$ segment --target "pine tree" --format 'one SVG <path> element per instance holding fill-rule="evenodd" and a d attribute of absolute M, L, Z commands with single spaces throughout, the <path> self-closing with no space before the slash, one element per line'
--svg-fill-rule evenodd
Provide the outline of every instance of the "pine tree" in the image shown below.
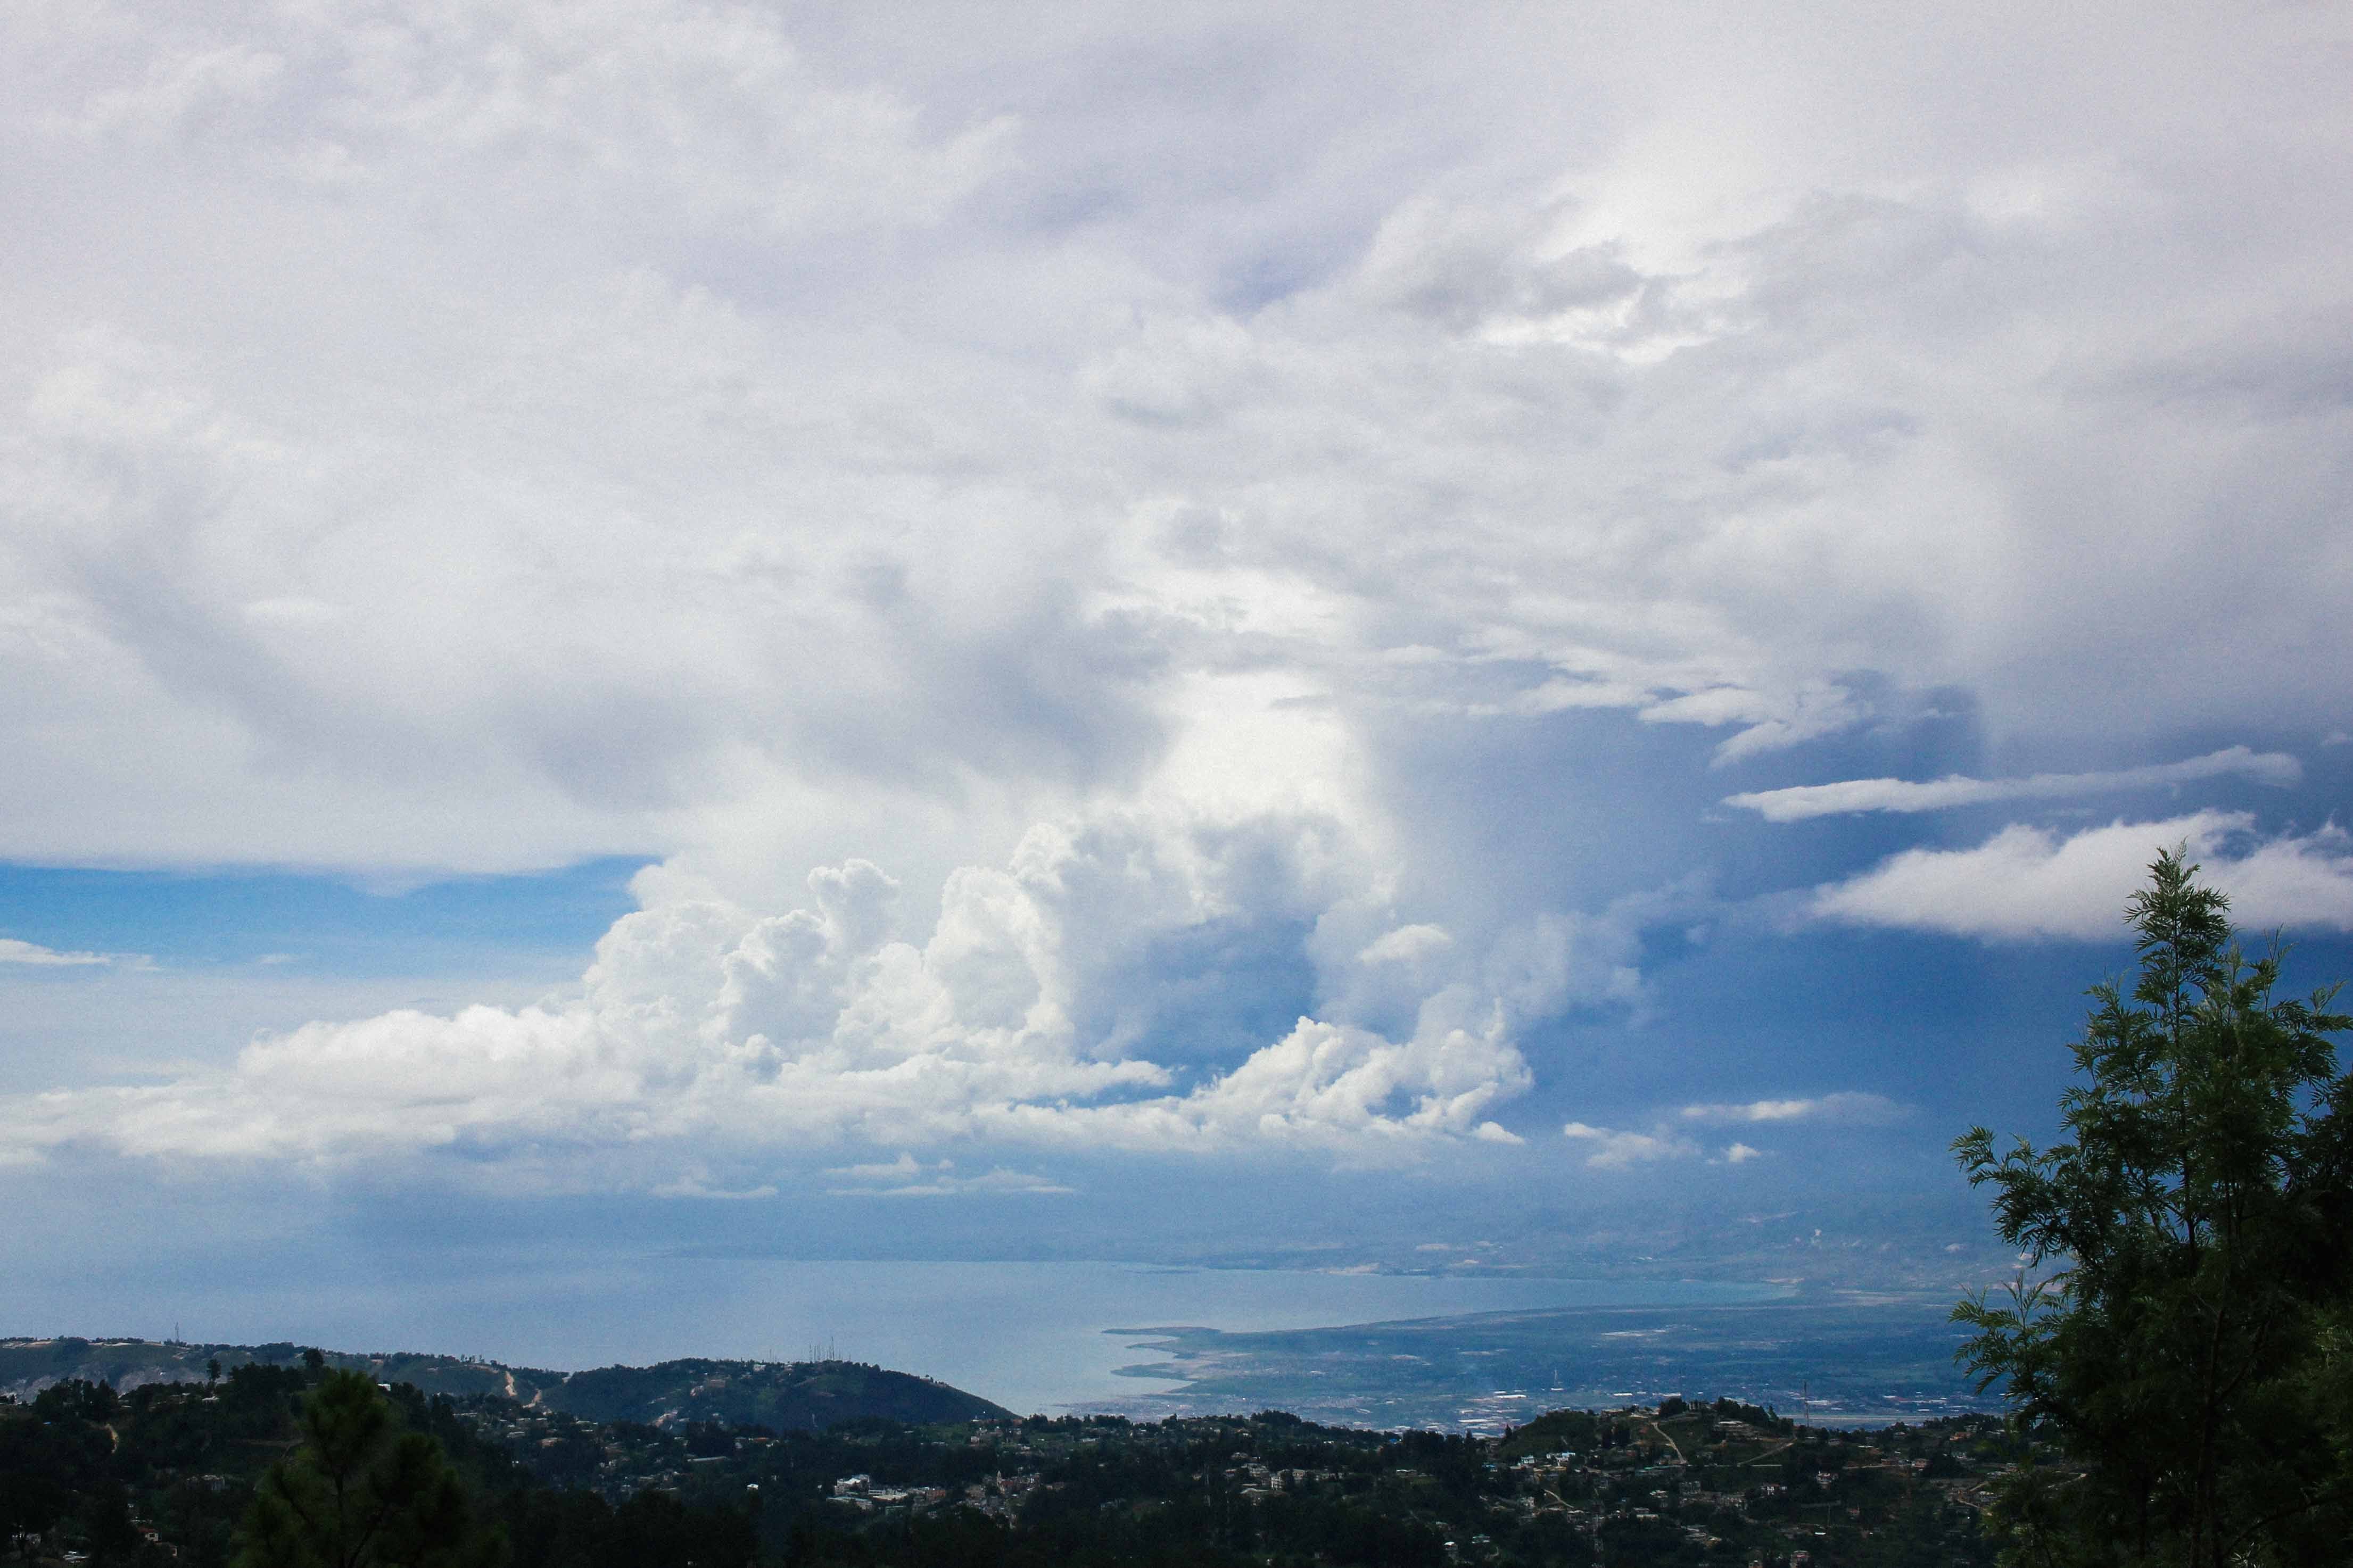
<path fill-rule="evenodd" d="M 1998 1156 L 1989 1131 L 1974 1128 L 1953 1146 L 1972 1184 L 1991 1185 L 1997 1227 L 2040 1279 L 2013 1288 L 2006 1304 L 1978 1294 L 1953 1314 L 1978 1331 L 1960 1352 L 1985 1386 L 2002 1383 L 2022 1426 L 2057 1446 L 2064 1463 L 2016 1476 L 2005 1498 L 2014 1557 L 2026 1563 L 2186 1565 L 2342 1563 L 2353 1521 L 2353 1354 L 2348 1305 L 2353 1284 L 2353 1086 L 2327 1037 L 2353 1026 L 2330 1009 L 2336 987 L 2300 1001 L 2275 1001 L 2281 953 L 2250 961 L 2232 940 L 2225 900 L 2178 853 L 2162 853 L 2126 913 L 2138 938 L 2139 974 L 2128 999 L 2116 984 L 2098 985 L 2083 1037 L 2072 1047 L 2080 1079 L 2061 1099 L 2066 1141 L 2040 1151 L 2022 1142 Z"/>
<path fill-rule="evenodd" d="M 426 1435 L 402 1429 L 388 1401 L 367 1373 L 324 1370 L 304 1399 L 300 1417 L 304 1441 L 297 1455 L 267 1472 L 241 1527 L 237 1568 L 494 1568 L 503 1559 L 503 1537 L 477 1527 L 462 1486 L 437 1441 Z"/>

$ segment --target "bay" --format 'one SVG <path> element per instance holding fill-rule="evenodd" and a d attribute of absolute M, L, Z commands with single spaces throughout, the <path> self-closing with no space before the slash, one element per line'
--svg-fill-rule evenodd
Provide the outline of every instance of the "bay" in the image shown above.
<path fill-rule="evenodd" d="M 558 1370 L 696 1356 L 784 1361 L 829 1354 L 934 1377 L 1024 1413 L 1113 1408 L 1186 1387 L 1183 1377 L 1122 1375 L 1120 1369 L 1161 1357 L 1138 1352 L 1176 1328 L 1235 1335 L 1463 1315 L 1595 1307 L 1668 1307 L 1769 1301 L 1788 1293 L 1773 1283 L 1439 1276 L 1167 1267 L 1120 1262 L 918 1262 L 604 1255 L 593 1252 L 339 1258 L 332 1267 L 280 1272 L 264 1290 L 239 1269 L 188 1271 L 125 1298 L 126 1279 L 47 1281 L 36 1321 L 9 1321 L 0 1332 L 144 1335 L 245 1343 L 286 1340 L 343 1351 L 434 1351 Z"/>

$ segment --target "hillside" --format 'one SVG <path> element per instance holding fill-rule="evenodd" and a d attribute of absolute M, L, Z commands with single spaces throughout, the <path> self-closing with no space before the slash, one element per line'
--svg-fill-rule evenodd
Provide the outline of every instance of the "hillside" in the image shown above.
<path fill-rule="evenodd" d="M 1069 1563 L 1198 1568 L 1444 1568 L 1452 1563 L 1536 1568 L 1724 1568 L 1810 1559 L 1821 1568 L 1993 1568 L 1996 1550 L 1978 1523 L 1992 1483 L 2034 1450 L 1996 1416 L 1961 1415 L 1868 1434 L 1805 1427 L 1731 1402 L 1545 1414 L 1504 1438 L 1325 1426 L 1275 1411 L 1138 1423 L 1105 1415 L 908 1425 L 882 1417 L 769 1432 L 691 1421 L 596 1420 L 494 1394 L 433 1399 L 400 1381 L 383 1398 L 391 1421 L 439 1445 L 476 1520 L 504 1529 L 512 1568 L 691 1568 L 716 1563 L 888 1568 L 1060 1568 Z M 264 1474 L 301 1442 L 301 1411 L 326 1372 L 298 1356 L 295 1366 L 242 1363 L 216 1382 L 152 1381 L 126 1394 L 79 1379 L 48 1385 L 28 1406 L 0 1400 L 0 1542 L 48 1568 L 230 1568 Z M 705 1362 L 572 1382 L 638 1413 L 679 1384 L 764 1387 L 745 1364 Z M 138 1361 L 137 1346 L 100 1347 Z"/>
<path fill-rule="evenodd" d="M 598 1422 L 630 1420 L 656 1426 L 685 1421 L 815 1431 L 849 1420 L 881 1418 L 913 1425 L 1006 1417 L 1014 1414 L 989 1401 L 931 1379 L 845 1361 L 773 1363 L 687 1359 L 641 1368 L 617 1366 L 569 1373 L 462 1357 L 416 1353 L 326 1352 L 327 1364 L 368 1370 L 383 1383 L 409 1383 L 427 1395 L 495 1395 Z M 119 1393 L 158 1383 L 203 1382 L 216 1362 L 223 1373 L 243 1364 L 298 1365 L 304 1350 L 288 1342 L 252 1346 L 69 1338 L 0 1340 L 0 1392 L 27 1403 L 44 1388 L 70 1380 L 110 1383 Z"/>

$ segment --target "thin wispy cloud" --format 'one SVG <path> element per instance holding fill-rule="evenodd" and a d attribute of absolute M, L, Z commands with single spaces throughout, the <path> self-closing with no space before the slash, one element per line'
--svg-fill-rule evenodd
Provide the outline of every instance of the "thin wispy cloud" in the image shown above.
<path fill-rule="evenodd" d="M 2220 777 L 2241 777 L 2284 789 L 2296 784 L 2304 775 L 2301 763 L 2293 756 L 2235 746 L 2185 761 L 2123 769 L 2072 773 L 2043 773 L 2004 779 L 1980 779 L 1954 775 L 1918 784 L 1890 778 L 1862 779 L 1739 794 L 1725 797 L 1725 804 L 1755 811 L 1770 822 L 1791 822 L 1829 816 L 1867 813 L 1909 814 L 2018 800 L 2071 798 L 2175 785 Z"/>
<path fill-rule="evenodd" d="M 1905 1108 L 1885 1097 L 1870 1092 L 1842 1091 L 1821 1096 L 1773 1098 L 1736 1103 L 1694 1103 L 1652 1121 L 1648 1130 L 1614 1128 L 1572 1120 L 1562 1128 L 1563 1137 L 1587 1149 L 1583 1163 L 1593 1169 L 1618 1170 L 1653 1163 L 1694 1160 L 1705 1155 L 1710 1163 L 1741 1166 L 1771 1152 L 1736 1139 L 1710 1154 L 1694 1134 L 1700 1129 L 1739 1127 L 1768 1130 L 1776 1126 L 1870 1129 L 1888 1127 L 1905 1119 Z"/>
<path fill-rule="evenodd" d="M 776 1197 L 780 1190 L 774 1184 L 735 1188 L 712 1184 L 708 1171 L 698 1171 L 649 1188 L 650 1195 L 660 1198 L 754 1202 Z"/>
<path fill-rule="evenodd" d="M 116 962 L 116 956 L 89 952 L 60 951 L 15 938 L 0 938 L 0 963 L 41 967 L 80 967 L 107 965 Z"/>
<path fill-rule="evenodd" d="M 1678 1113 L 1683 1121 L 1706 1125 L 1727 1125 L 1804 1121 L 1867 1126 L 1884 1125 L 1901 1118 L 1905 1108 L 1883 1096 L 1864 1092 L 1841 1092 L 1815 1098 L 1768 1099 L 1743 1103 L 1703 1103 L 1684 1106 Z"/>
<path fill-rule="evenodd" d="M 829 1169 L 823 1174 L 844 1184 L 826 1188 L 830 1196 L 943 1197 L 975 1195 L 1071 1195 L 1078 1189 L 1037 1173 L 997 1167 L 974 1176 L 956 1175 L 954 1161 L 944 1159 L 926 1165 L 903 1152 L 896 1162 Z"/>
<path fill-rule="evenodd" d="M 1597 1169 L 1621 1169 L 1659 1161 L 1692 1158 L 1700 1152 L 1698 1145 L 1687 1138 L 1676 1136 L 1661 1130 L 1649 1132 L 1604 1127 L 1572 1120 L 1562 1128 L 1562 1136 L 1589 1148 L 1584 1163 Z"/>

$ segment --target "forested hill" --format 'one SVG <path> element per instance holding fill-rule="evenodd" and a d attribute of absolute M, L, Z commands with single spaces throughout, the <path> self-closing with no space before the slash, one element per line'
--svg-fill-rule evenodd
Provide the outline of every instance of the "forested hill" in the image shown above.
<path fill-rule="evenodd" d="M 655 1423 L 674 1413 L 678 1420 L 765 1426 L 776 1430 L 821 1430 L 854 1418 L 882 1417 L 911 1426 L 1011 1416 L 1002 1406 L 937 1381 L 843 1361 L 771 1363 L 691 1359 L 669 1362 L 645 1369 L 617 1366 L 582 1372 L 546 1386 L 540 1403 L 588 1420 Z"/>
<path fill-rule="evenodd" d="M 928 1378 L 845 1361 L 779 1363 L 686 1359 L 639 1368 L 619 1366 L 567 1373 L 443 1354 L 324 1352 L 326 1365 L 369 1370 L 381 1383 L 408 1383 L 428 1395 L 496 1394 L 594 1421 L 692 1422 L 820 1431 L 840 1422 L 876 1416 L 911 1425 L 971 1421 L 1013 1415 L 990 1401 Z M 0 1339 L 0 1391 L 27 1403 L 42 1389 L 64 1381 L 106 1382 L 121 1392 L 152 1383 L 201 1381 L 247 1363 L 300 1365 L 305 1350 L 289 1342 L 252 1346 L 63 1337 L 51 1339 Z"/>

